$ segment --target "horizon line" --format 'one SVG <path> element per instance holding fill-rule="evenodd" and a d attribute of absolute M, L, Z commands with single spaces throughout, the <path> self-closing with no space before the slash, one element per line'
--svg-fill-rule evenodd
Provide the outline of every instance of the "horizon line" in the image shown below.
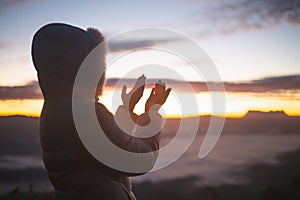
<path fill-rule="evenodd" d="M 253 110 L 249 110 L 244 113 L 240 114 L 229 114 L 225 115 L 211 114 L 197 114 L 179 115 L 169 115 L 163 116 L 163 118 L 168 119 L 178 119 L 185 118 L 204 117 L 216 117 L 228 119 L 241 119 L 247 117 L 247 115 L 251 113 L 264 114 L 278 114 L 280 113 L 287 117 L 300 117 L 300 113 L 296 115 L 291 115 L 287 114 L 284 110 L 273 110 L 267 111 Z M 0 117 L 25 117 L 40 118 L 40 114 L 37 115 L 33 114 L 10 114 L 4 115 L 0 114 Z"/>

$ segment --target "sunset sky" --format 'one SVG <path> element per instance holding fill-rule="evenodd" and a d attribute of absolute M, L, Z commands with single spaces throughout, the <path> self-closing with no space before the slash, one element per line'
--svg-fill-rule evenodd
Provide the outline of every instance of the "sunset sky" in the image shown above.
<path fill-rule="evenodd" d="M 102 31 L 107 38 L 111 37 L 121 32 L 143 27 L 160 27 L 175 30 L 191 37 L 203 48 L 215 65 L 225 85 L 226 91 L 226 116 L 243 116 L 248 110 L 269 111 L 284 111 L 289 115 L 300 115 L 300 0 L 263 0 L 197 0 L 125 1 L 55 1 L 45 0 L 41 1 L 29 0 L 2 0 L 0 4 L 0 24 L 1 28 L 0 41 L 0 115 L 14 115 L 18 114 L 35 116 L 39 116 L 43 101 L 37 83 L 37 76 L 31 60 L 30 52 L 32 37 L 37 30 L 44 25 L 51 22 L 61 22 L 70 24 L 83 28 L 94 27 Z M 172 87 L 173 91 L 164 108 L 165 116 L 195 115 L 200 113 L 182 113 L 180 109 L 180 104 L 176 100 L 176 95 L 192 95 L 196 96 L 201 114 L 211 114 L 211 102 L 204 81 L 193 77 L 186 66 L 181 65 L 170 59 L 168 64 L 187 76 L 191 75 L 189 80 L 197 94 L 187 94 L 179 80 L 169 80 L 168 84 Z M 121 77 L 120 70 L 110 70 L 106 78 L 110 79 L 101 101 L 113 111 L 111 98 L 120 91 L 111 89 L 116 80 Z M 121 41 L 122 45 L 111 47 L 111 55 L 120 52 L 126 52 L 133 49 L 146 46 L 156 46 L 155 41 Z M 170 79 L 175 77 L 158 77 L 145 74 L 152 80 L 157 78 Z M 140 53 L 135 59 L 146 59 L 147 54 Z M 179 40 L 169 41 L 170 45 L 181 45 Z M 138 113 L 142 113 L 142 103 L 135 108 Z M 150 91 L 148 88 L 141 103 L 146 99 Z M 127 61 L 123 65 L 133 66 L 133 62 Z M 132 83 L 131 76 L 123 82 Z"/>

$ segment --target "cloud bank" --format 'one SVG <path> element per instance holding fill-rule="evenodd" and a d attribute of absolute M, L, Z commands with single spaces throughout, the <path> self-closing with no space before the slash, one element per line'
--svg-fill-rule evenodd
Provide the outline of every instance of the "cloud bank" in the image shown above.
<path fill-rule="evenodd" d="M 35 81 L 23 86 L 14 86 L 10 87 L 6 86 L 0 86 L 0 100 L 4 100 L 23 99 L 40 99 L 42 98 L 42 94 L 37 81 Z"/>
<path fill-rule="evenodd" d="M 300 0 L 221 0 L 217 1 L 211 1 L 207 2 L 203 9 L 190 15 L 188 20 L 193 20 L 202 36 L 208 36 L 215 33 L 228 34 L 238 31 L 243 31 L 253 29 L 262 29 L 271 28 L 283 24 L 296 25 L 300 25 Z"/>
<path fill-rule="evenodd" d="M 233 82 L 224 82 L 226 92 L 245 93 L 249 92 L 253 93 L 257 93 L 274 92 L 279 93 L 283 91 L 295 91 L 295 92 L 300 90 L 300 75 L 290 75 L 292 76 L 270 77 L 266 78 L 252 81 L 248 82 L 241 82 L 237 83 Z M 0 86 L 0 100 L 28 99 L 39 99 L 43 98 L 39 87 L 38 82 L 34 81 L 24 86 L 13 86 L 15 87 Z M 121 81 L 121 85 L 126 84 L 129 88 L 135 83 L 135 79 L 125 79 L 121 80 L 117 79 L 108 79 L 106 83 L 106 88 L 113 88 L 119 80 Z M 168 87 L 172 87 L 176 91 L 182 92 L 187 91 L 182 81 L 168 79 L 163 80 L 166 82 Z M 195 92 L 199 93 L 202 92 L 208 92 L 207 84 L 204 82 L 189 82 Z M 214 88 L 219 88 L 213 86 L 217 86 L 221 83 L 208 83 Z M 150 79 L 149 78 L 148 82 L 155 82 L 158 80 Z M 145 87 L 150 88 L 154 85 L 150 84 Z M 210 91 L 219 91 L 214 89 Z"/>
<path fill-rule="evenodd" d="M 8 8 L 17 6 L 24 3 L 25 3 L 33 0 L 1 0 L 0 3 L 0 11 L 2 11 Z"/>
<path fill-rule="evenodd" d="M 283 90 L 300 90 L 300 75 L 289 75 L 291 76 L 269 77 L 263 79 L 255 80 L 247 82 L 223 82 L 226 92 L 251 92 L 255 93 L 274 92 L 279 92 Z M 200 81 L 199 82 L 193 81 L 195 82 L 189 82 L 195 92 L 208 92 L 207 84 L 210 84 L 212 91 L 218 91 L 220 83 L 208 82 L 208 83 Z M 163 80 L 167 83 L 168 87 L 171 87 L 176 90 L 181 91 L 187 91 L 182 81 L 168 79 Z M 119 80 L 117 79 L 108 79 L 106 87 L 114 87 Z M 124 84 L 131 86 L 135 83 L 135 79 L 124 79 L 126 80 L 121 80 L 123 85 Z M 155 82 L 158 80 L 151 79 L 147 82 Z M 152 87 L 152 85 L 148 85 L 148 87 Z"/>
<path fill-rule="evenodd" d="M 109 48 L 110 52 L 115 52 L 132 50 L 140 48 L 148 47 L 152 47 L 158 44 L 170 42 L 177 41 L 177 39 L 175 38 L 169 38 L 167 39 L 143 39 L 131 40 L 127 40 L 119 41 L 115 43 L 109 43 Z"/>

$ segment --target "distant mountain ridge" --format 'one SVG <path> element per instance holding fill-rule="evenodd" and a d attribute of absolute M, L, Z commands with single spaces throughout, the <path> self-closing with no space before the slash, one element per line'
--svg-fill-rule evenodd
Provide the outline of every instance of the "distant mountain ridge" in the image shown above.
<path fill-rule="evenodd" d="M 40 143 L 38 130 L 39 128 L 39 118 L 16 115 L 17 116 L 0 116 L 0 155 L 40 155 L 41 153 Z M 254 111 L 251 111 L 242 118 L 226 118 L 224 126 L 222 130 L 222 134 L 296 134 L 300 134 L 300 116 L 291 117 L 286 115 L 284 112 L 266 112 L 266 113 Z M 173 118 L 175 119 L 167 119 L 162 132 L 170 137 L 174 137 L 175 136 L 180 125 L 180 119 Z M 199 124 L 198 133 L 201 135 L 206 133 L 212 116 L 197 117 L 199 120 Z M 193 125 L 193 118 L 187 118 L 188 124 Z M 187 132 L 190 127 L 186 127 Z"/>
<path fill-rule="evenodd" d="M 284 118 L 288 117 L 292 117 L 294 116 L 289 116 L 283 111 L 271 111 L 267 112 L 255 111 L 249 110 L 251 111 L 248 111 L 244 117 L 245 118 L 254 118 L 269 117 Z"/>

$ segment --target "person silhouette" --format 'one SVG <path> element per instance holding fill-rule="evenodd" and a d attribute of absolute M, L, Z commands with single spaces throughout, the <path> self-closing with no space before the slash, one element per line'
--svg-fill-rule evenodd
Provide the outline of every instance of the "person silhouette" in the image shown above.
<path fill-rule="evenodd" d="M 40 118 L 39 132 L 43 159 L 49 178 L 55 189 L 55 200 L 81 200 L 106 199 L 135 200 L 136 198 L 132 190 L 131 183 L 129 177 L 144 174 L 142 173 L 130 173 L 117 170 L 105 165 L 92 156 L 84 146 L 79 137 L 74 122 L 72 112 L 72 92 L 76 75 L 84 59 L 97 45 L 105 41 L 103 35 L 96 29 L 90 28 L 86 30 L 63 23 L 52 23 L 44 26 L 37 31 L 33 37 L 31 53 L 34 66 L 36 70 L 40 87 L 44 98 L 44 103 Z M 145 105 L 145 113 L 139 116 L 133 112 L 135 106 L 143 95 L 146 77 L 143 75 L 138 78 L 130 93 L 126 93 L 127 87 L 123 86 L 121 97 L 124 104 L 119 106 L 114 117 L 104 105 L 98 102 L 98 97 L 102 94 L 105 83 L 105 74 L 103 74 L 99 81 L 94 99 L 96 112 L 99 123 L 106 136 L 116 145 L 128 151 L 140 153 L 153 152 L 153 165 L 157 157 L 156 152 L 159 148 L 160 132 L 147 138 L 136 137 L 127 133 L 133 132 L 136 125 L 145 126 L 149 123 L 149 113 L 153 112 L 159 120 L 157 126 L 163 125 L 158 110 L 165 102 L 171 90 L 166 88 L 164 83 L 160 82 L 154 86 Z M 105 59 L 107 53 L 105 51 L 100 57 L 102 61 L 99 67 L 106 68 Z M 131 124 L 126 121 L 126 114 L 130 115 Z M 82 101 L 92 101 L 83 97 Z M 157 109 L 152 109 L 155 104 Z"/>

